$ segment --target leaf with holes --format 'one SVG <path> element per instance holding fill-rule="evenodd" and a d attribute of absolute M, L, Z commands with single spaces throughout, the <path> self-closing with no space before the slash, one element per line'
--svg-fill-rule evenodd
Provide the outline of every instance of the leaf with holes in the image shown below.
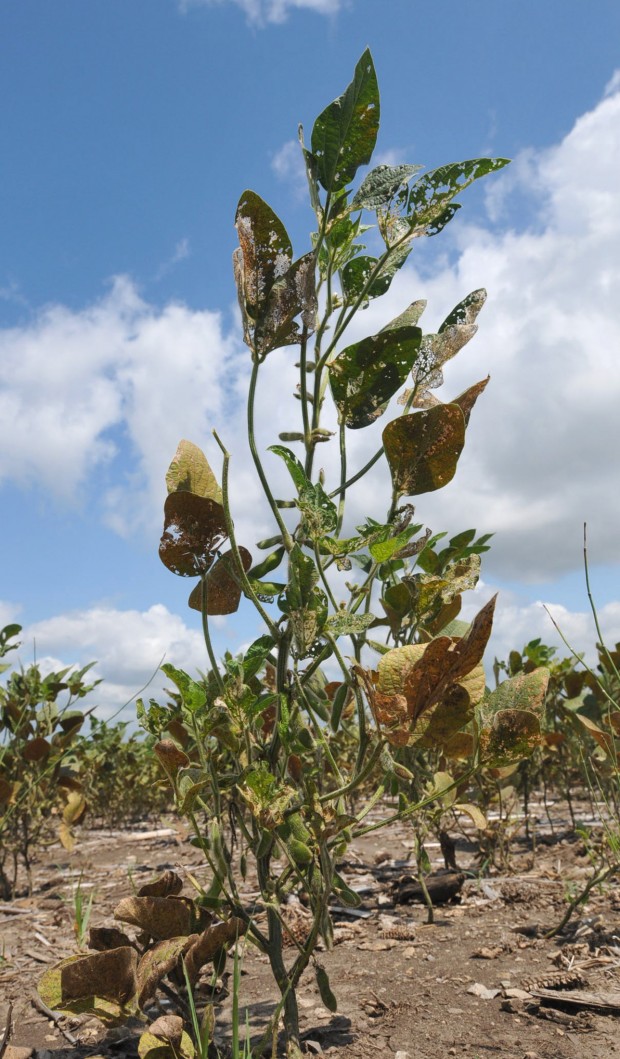
<path fill-rule="evenodd" d="M 318 179 L 326 191 L 332 192 L 345 187 L 352 180 L 359 166 L 369 163 L 375 145 L 379 126 L 380 108 L 379 91 L 373 61 L 370 52 L 367 48 L 356 65 L 353 79 L 343 94 L 327 106 L 317 119 L 312 130 L 311 148 Z"/>
<path fill-rule="evenodd" d="M 253 334 L 254 329 L 264 312 L 269 294 L 275 282 L 287 272 L 292 262 L 292 245 L 283 223 L 267 203 L 253 191 L 247 190 L 241 195 L 237 208 L 235 221 L 240 245 L 235 254 L 235 272 L 238 288 L 239 300 L 245 324 Z"/>
<path fill-rule="evenodd" d="M 223 506 L 211 499 L 183 491 L 168 494 L 164 507 L 164 530 L 160 541 L 159 554 L 164 565 L 174 573 L 186 577 L 201 576 L 211 565 L 216 553 L 228 537 Z"/>
<path fill-rule="evenodd" d="M 356 429 L 369 425 L 382 415 L 390 399 L 405 382 L 419 351 L 422 334 L 417 326 L 406 326 L 396 329 L 388 330 L 367 338 L 344 349 L 330 365 L 330 383 L 334 399 L 341 417 L 349 428 Z"/>

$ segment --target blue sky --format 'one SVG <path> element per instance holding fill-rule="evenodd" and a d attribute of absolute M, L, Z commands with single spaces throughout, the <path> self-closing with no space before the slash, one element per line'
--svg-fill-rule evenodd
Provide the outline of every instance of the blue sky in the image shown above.
<path fill-rule="evenodd" d="M 537 601 L 550 601 L 580 651 L 592 640 L 581 570 L 581 523 L 588 520 L 595 587 L 607 635 L 620 639 L 617 460 L 619 246 L 620 218 L 616 189 L 620 160 L 620 9 L 614 0 L 598 0 L 595 9 L 579 0 L 446 0 L 431 5 L 402 0 L 218 0 L 8 0 L 0 9 L 0 434 L 1 566 L 0 619 L 24 624 L 23 662 L 36 653 L 50 663 L 98 659 L 106 684 L 101 696 L 106 713 L 139 688 L 162 656 L 190 667 L 205 665 L 194 614 L 185 608 L 187 585 L 165 571 L 157 557 L 164 472 L 181 435 L 203 445 L 217 464 L 209 432 L 216 425 L 234 450 L 236 519 L 251 535 L 263 518 L 239 434 L 239 404 L 249 360 L 240 341 L 231 269 L 236 201 L 246 186 L 264 196 L 284 219 L 300 254 L 313 221 L 302 195 L 294 143 L 300 120 L 309 133 L 317 113 L 344 88 L 365 45 L 372 47 L 383 100 L 378 159 L 437 164 L 486 153 L 512 157 L 512 167 L 466 193 L 459 216 L 440 238 L 419 246 L 382 309 L 376 302 L 360 321 L 360 335 L 370 333 L 415 297 L 429 297 L 428 326 L 440 321 L 462 296 L 481 285 L 490 291 L 477 337 L 445 376 L 453 395 L 490 371 L 493 381 L 475 413 L 458 475 L 445 493 L 419 499 L 418 514 L 436 529 L 498 531 L 472 608 L 497 586 L 503 591 L 495 643 L 499 652 L 535 636 L 555 637 Z M 289 353 L 274 358 L 265 385 L 264 445 L 279 401 L 286 405 Z M 245 613 L 218 626 L 218 644 L 235 646 L 258 631 Z"/>

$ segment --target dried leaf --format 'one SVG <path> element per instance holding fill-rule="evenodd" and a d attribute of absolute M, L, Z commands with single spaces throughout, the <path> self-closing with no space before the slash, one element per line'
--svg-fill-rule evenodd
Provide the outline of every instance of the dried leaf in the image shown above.
<path fill-rule="evenodd" d="M 159 741 L 154 745 L 153 749 L 160 762 L 165 770 L 169 775 L 174 776 L 180 768 L 189 765 L 189 757 L 181 750 L 180 750 L 172 740 L 165 739 Z"/>
<path fill-rule="evenodd" d="M 178 897 L 141 897 L 131 896 L 121 900 L 114 910 L 114 917 L 124 922 L 131 923 L 152 937 L 161 940 L 189 935 L 211 918 L 207 911 L 196 906 L 194 902 L 188 898 Z"/>
<path fill-rule="evenodd" d="M 124 947 L 133 947 L 130 938 L 122 931 L 117 928 L 103 927 L 95 928 L 91 927 L 89 933 L 89 948 L 102 951 Z"/>
<path fill-rule="evenodd" d="M 246 923 L 238 917 L 232 916 L 228 921 L 209 926 L 199 937 L 195 938 L 185 957 L 185 962 L 190 982 L 194 983 L 197 979 L 201 967 L 211 960 L 222 947 L 230 944 L 245 933 L 247 929 Z"/>
<path fill-rule="evenodd" d="M 125 1021 L 135 1008 L 136 973 L 138 958 L 136 950 L 127 946 L 87 956 L 77 955 L 62 961 L 45 972 L 37 987 L 39 995 L 45 1004 L 52 1009 L 70 1014 L 93 1014 L 106 1024 L 114 1024 Z"/>
<path fill-rule="evenodd" d="M 154 996 L 160 981 L 177 965 L 179 957 L 192 945 L 192 937 L 175 937 L 162 941 L 147 950 L 139 962 L 137 969 L 137 998 L 138 1006 L 143 1009 L 148 1000 Z"/>
<path fill-rule="evenodd" d="M 236 570 L 236 565 L 232 551 L 228 551 L 218 559 L 209 572 L 206 579 L 207 585 L 207 615 L 220 615 L 231 614 L 237 611 L 241 597 L 241 588 Z M 202 582 L 199 582 L 191 592 L 188 602 L 190 607 L 200 612 L 202 611 Z M 242 546 L 238 549 L 246 574 L 252 564 L 252 555 Z"/>
<path fill-rule="evenodd" d="M 36 762 L 44 760 L 48 757 L 51 750 L 51 746 L 44 737 L 35 737 L 27 741 L 24 746 L 23 753 L 24 759 L 29 762 Z"/>
<path fill-rule="evenodd" d="M 167 870 L 149 883 L 145 884 L 138 889 L 138 896 L 163 897 L 174 896 L 179 895 L 183 887 L 183 882 L 180 876 L 174 870 Z"/>
<path fill-rule="evenodd" d="M 226 523 L 223 506 L 211 499 L 182 491 L 168 494 L 164 507 L 164 530 L 160 541 L 159 554 L 162 561 L 171 571 L 181 576 L 201 576 L 210 566 L 216 553 L 227 538 Z"/>
<path fill-rule="evenodd" d="M 390 469 L 394 488 L 397 496 L 416 495 L 441 488 L 453 478 L 464 443 L 465 435 L 465 422 L 462 410 L 455 404 L 448 404 L 402 416 L 388 424 L 383 433 L 383 444 Z"/>
<path fill-rule="evenodd" d="M 141 1035 L 138 1042 L 138 1051 L 139 1059 L 194 1059 L 196 1053 L 190 1037 L 183 1027 L 183 1021 L 179 1016 L 171 1015 L 164 1015 L 159 1018 L 146 1030 Z"/>

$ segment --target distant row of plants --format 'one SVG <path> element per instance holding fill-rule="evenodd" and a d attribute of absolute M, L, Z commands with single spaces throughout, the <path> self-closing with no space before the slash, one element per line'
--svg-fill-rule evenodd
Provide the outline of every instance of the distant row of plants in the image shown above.
<path fill-rule="evenodd" d="M 82 668 L 70 667 L 43 675 L 37 664 L 14 670 L 0 687 L 0 899 L 14 896 L 21 864 L 30 890 L 33 856 L 44 846 L 59 840 L 67 851 L 73 849 L 76 825 L 86 821 L 91 825 L 117 826 L 157 814 L 170 807 L 170 799 L 152 751 L 153 740 L 128 731 L 127 723 L 110 724 L 94 716 L 93 707 L 85 711 L 74 707 L 97 687 L 99 680 L 86 680 L 93 663 Z M 21 626 L 12 624 L 0 631 L 0 658 L 16 648 Z M 0 672 L 7 672 L 10 662 L 1 662 Z M 84 724 L 88 718 L 90 731 L 84 733 Z"/>

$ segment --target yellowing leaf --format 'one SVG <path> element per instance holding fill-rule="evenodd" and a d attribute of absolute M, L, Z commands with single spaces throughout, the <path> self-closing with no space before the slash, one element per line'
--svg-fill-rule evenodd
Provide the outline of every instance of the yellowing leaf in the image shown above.
<path fill-rule="evenodd" d="M 214 474 L 202 450 L 190 441 L 186 440 L 181 440 L 166 475 L 166 484 L 169 493 L 185 491 L 213 500 L 218 504 L 222 504 L 222 494 Z"/>

